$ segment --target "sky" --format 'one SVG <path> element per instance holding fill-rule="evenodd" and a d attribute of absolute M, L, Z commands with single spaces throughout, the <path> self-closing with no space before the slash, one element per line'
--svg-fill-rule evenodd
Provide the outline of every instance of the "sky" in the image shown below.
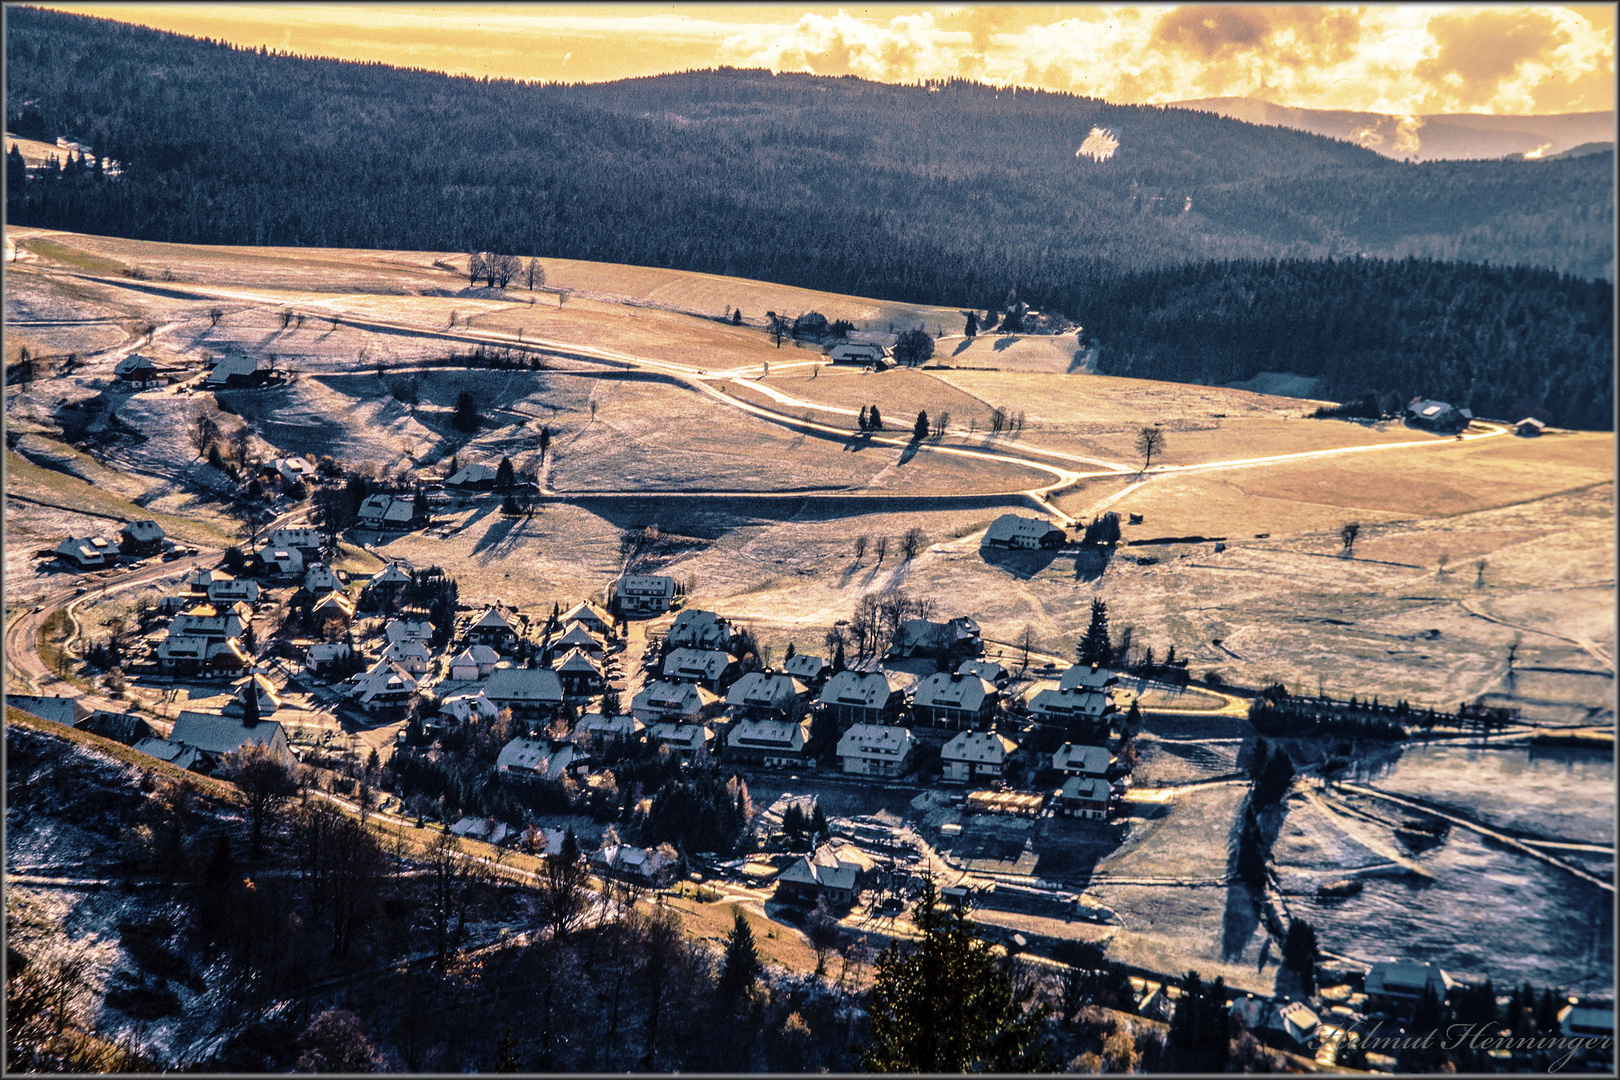
<path fill-rule="evenodd" d="M 726 65 L 905 82 L 950 77 L 1079 93 L 1121 103 L 1160 103 L 1211 97 L 1252 97 L 1287 106 L 1409 115 L 1452 112 L 1523 115 L 1615 109 L 1613 5 L 1538 6 L 1409 4 L 1384 6 L 814 5 L 608 4 L 414 5 L 96 4 L 45 5 L 243 45 L 498 78 L 591 82 Z"/>

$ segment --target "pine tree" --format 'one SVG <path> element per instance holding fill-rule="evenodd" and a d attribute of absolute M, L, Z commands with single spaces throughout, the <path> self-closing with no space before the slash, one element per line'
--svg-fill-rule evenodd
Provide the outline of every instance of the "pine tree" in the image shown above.
<path fill-rule="evenodd" d="M 920 441 L 927 438 L 930 430 L 929 420 L 926 411 L 919 411 L 914 427 L 912 437 L 914 441 Z"/>
<path fill-rule="evenodd" d="M 764 968 L 758 956 L 751 927 L 740 908 L 735 911 L 734 927 L 728 938 L 717 988 L 723 1000 L 734 1001 L 745 996 L 751 991 Z"/>
<path fill-rule="evenodd" d="M 1084 636 L 1077 646 L 1078 659 L 1081 664 L 1106 665 L 1110 661 L 1113 651 L 1109 633 L 1106 603 L 1100 598 L 1094 598 L 1091 605 L 1090 623 Z"/>
<path fill-rule="evenodd" d="M 515 485 L 515 471 L 509 457 L 503 457 L 497 467 L 494 485 L 497 490 L 507 490 Z"/>
<path fill-rule="evenodd" d="M 825 814 L 818 800 L 814 805 L 810 819 L 809 826 L 810 831 L 815 837 L 824 838 L 830 836 L 830 828 Z"/>
<path fill-rule="evenodd" d="M 915 943 L 894 943 L 878 959 L 869 1010 L 869 1040 L 861 1058 L 863 1070 L 873 1072 L 960 1073 L 970 1071 L 1019 1072 L 1047 1071 L 1054 1066 L 1043 1030 L 1048 1013 L 1044 1006 L 1028 1008 L 1030 993 L 1017 993 L 1007 967 L 992 954 L 989 944 L 972 936 L 972 924 L 959 907 L 941 905 L 931 880 L 926 880 L 912 918 L 921 936 Z"/>
<path fill-rule="evenodd" d="M 863 432 L 869 430 L 868 407 L 863 405 L 860 412 L 858 420 L 858 428 Z"/>
<path fill-rule="evenodd" d="M 882 419 L 877 405 L 873 404 L 870 408 L 868 416 L 868 430 L 878 432 L 884 431 Z"/>
<path fill-rule="evenodd" d="M 833 658 L 831 670 L 834 674 L 847 668 L 847 662 L 845 652 L 845 648 L 843 642 L 839 642 L 836 647 Z"/>

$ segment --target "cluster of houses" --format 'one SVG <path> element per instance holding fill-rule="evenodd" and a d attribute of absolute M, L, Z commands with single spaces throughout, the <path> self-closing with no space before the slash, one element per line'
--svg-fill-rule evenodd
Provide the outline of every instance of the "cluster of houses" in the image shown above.
<path fill-rule="evenodd" d="M 175 545 L 156 521 L 143 520 L 127 523 L 121 528 L 115 541 L 102 537 L 70 537 L 63 540 L 52 553 L 62 564 L 72 569 L 81 571 L 102 569 L 116 564 L 123 559 L 139 559 L 173 549 Z"/>

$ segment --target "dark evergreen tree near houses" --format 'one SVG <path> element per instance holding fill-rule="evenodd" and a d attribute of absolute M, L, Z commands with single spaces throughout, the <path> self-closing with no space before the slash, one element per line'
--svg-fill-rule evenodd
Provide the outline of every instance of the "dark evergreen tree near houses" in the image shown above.
<path fill-rule="evenodd" d="M 1230 1021 L 1226 1006 L 1224 979 L 1219 977 L 1209 984 L 1202 983 L 1196 972 L 1189 971 L 1183 982 L 1182 992 L 1171 1024 L 1167 1043 L 1173 1054 L 1172 1067 L 1179 1071 L 1198 1073 L 1220 1073 L 1225 1071 L 1230 1051 Z"/>
<path fill-rule="evenodd" d="M 1305 995 L 1313 994 L 1315 989 L 1315 972 L 1317 952 L 1317 937 L 1314 928 L 1304 919 L 1297 917 L 1291 920 L 1282 948 L 1283 964 L 1299 976 Z"/>
<path fill-rule="evenodd" d="M 1107 609 L 1105 601 L 1094 597 L 1091 606 L 1090 622 L 1084 636 L 1076 646 L 1077 656 L 1080 663 L 1105 665 L 1110 661 L 1113 651 L 1109 633 Z"/>
<path fill-rule="evenodd" d="M 463 391 L 458 395 L 451 419 L 451 425 L 459 431 L 470 433 L 477 430 L 481 422 L 478 399 L 469 391 Z"/>
<path fill-rule="evenodd" d="M 828 820 L 818 799 L 813 807 L 808 828 L 813 837 L 820 839 L 825 839 L 831 835 Z"/>
<path fill-rule="evenodd" d="M 915 942 L 891 944 L 878 958 L 869 1009 L 869 1037 L 861 1059 L 864 1071 L 930 1073 L 1051 1071 L 1056 1068 L 1043 1029 L 1048 1015 L 1044 1006 L 1031 1007 L 1029 992 L 1017 993 L 1007 962 L 994 956 L 988 944 L 974 937 L 972 924 L 960 908 L 940 903 L 931 880 L 926 880 L 912 918 L 921 936 Z"/>
<path fill-rule="evenodd" d="M 516 482 L 515 470 L 509 458 L 503 456 L 497 467 L 494 484 L 496 490 L 508 490 L 515 486 Z"/>
<path fill-rule="evenodd" d="M 722 1001 L 735 1002 L 747 996 L 764 970 L 759 958 L 751 927 L 740 907 L 735 913 L 734 926 L 728 938 L 718 979 L 717 989 Z"/>

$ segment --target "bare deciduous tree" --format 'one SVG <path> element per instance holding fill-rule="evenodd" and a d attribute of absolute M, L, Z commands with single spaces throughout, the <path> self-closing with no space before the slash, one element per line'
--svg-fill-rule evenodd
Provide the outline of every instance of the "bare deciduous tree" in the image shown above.
<path fill-rule="evenodd" d="M 864 534 L 860 534 L 854 539 L 853 546 L 855 558 L 857 563 L 863 558 L 869 543 L 869 537 Z"/>
<path fill-rule="evenodd" d="M 1157 454 L 1163 454 L 1165 447 L 1165 437 L 1162 430 L 1156 427 L 1144 427 L 1139 431 L 1135 444 L 1136 452 L 1144 457 L 1144 471 L 1151 466 L 1151 459 Z"/>

